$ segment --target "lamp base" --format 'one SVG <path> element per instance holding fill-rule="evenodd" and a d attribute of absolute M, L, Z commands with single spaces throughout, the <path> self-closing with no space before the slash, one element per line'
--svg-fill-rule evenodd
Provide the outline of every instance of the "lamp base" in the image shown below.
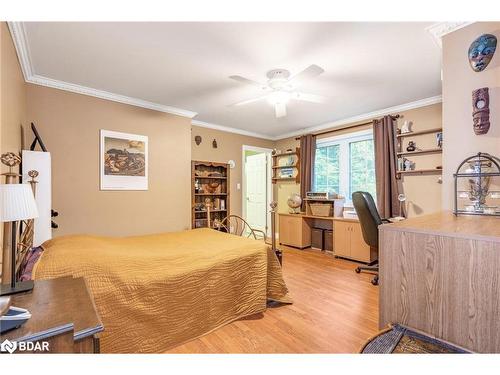
<path fill-rule="evenodd" d="M 13 288 L 10 284 L 2 284 L 0 287 L 0 296 L 9 295 L 25 292 L 31 291 L 34 287 L 34 282 L 30 280 L 29 281 L 17 282 Z"/>

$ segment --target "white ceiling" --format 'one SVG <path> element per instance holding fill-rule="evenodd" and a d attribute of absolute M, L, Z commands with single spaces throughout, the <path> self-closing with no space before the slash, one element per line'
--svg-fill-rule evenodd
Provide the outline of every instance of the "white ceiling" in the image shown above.
<path fill-rule="evenodd" d="M 197 112 L 195 120 L 257 133 L 272 138 L 310 127 L 434 96 L 441 94 L 441 51 L 425 28 L 431 23 L 242 23 L 73 23 L 36 22 L 23 24 L 32 73 L 36 75 L 176 108 Z M 273 107 L 264 101 L 229 109 L 229 104 L 261 95 L 260 88 L 243 85 L 228 78 L 232 74 L 264 82 L 266 71 L 275 68 L 289 69 L 293 75 L 311 64 L 317 64 L 325 70 L 323 74 L 301 87 L 301 91 L 327 96 L 326 103 L 289 102 L 287 118 L 275 119 Z"/>

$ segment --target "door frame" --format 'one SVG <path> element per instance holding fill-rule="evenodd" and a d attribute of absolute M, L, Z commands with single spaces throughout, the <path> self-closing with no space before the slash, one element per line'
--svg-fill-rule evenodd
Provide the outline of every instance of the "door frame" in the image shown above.
<path fill-rule="evenodd" d="M 270 223 L 271 217 L 269 208 L 269 204 L 271 203 L 273 198 L 272 179 L 272 162 L 271 158 L 272 154 L 272 149 L 254 146 L 246 145 L 242 145 L 242 157 L 241 161 L 242 165 L 242 216 L 246 221 L 246 172 L 245 151 L 253 151 L 266 154 L 266 172 L 267 177 L 266 192 L 266 235 L 269 236 L 270 230 Z"/>

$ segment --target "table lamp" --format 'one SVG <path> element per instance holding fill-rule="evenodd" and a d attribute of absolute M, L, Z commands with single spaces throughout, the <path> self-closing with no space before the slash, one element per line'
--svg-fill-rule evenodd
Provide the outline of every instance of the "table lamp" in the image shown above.
<path fill-rule="evenodd" d="M 38 211 L 33 192 L 29 184 L 0 184 L 0 222 L 11 222 L 11 255 L 10 260 L 11 264 L 11 277 L 10 284 L 2 283 L 0 291 L 0 295 L 8 295 L 28 291 L 33 288 L 33 281 L 17 282 L 16 278 L 17 246 L 17 222 L 38 217 Z M 4 252 L 10 249 L 3 249 Z M 6 232 L 4 235 L 8 235 Z"/>

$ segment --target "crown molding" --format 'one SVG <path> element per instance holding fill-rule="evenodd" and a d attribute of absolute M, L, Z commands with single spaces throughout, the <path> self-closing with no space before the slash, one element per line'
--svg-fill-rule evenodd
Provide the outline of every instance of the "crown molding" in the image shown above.
<path fill-rule="evenodd" d="M 24 77 L 25 81 L 29 83 L 62 90 L 84 95 L 96 97 L 102 99 L 121 103 L 185 117 L 192 118 L 196 116 L 197 112 L 182 109 L 122 95 L 67 82 L 50 78 L 35 74 L 32 63 L 24 25 L 24 22 L 8 22 L 9 29 L 11 33 Z"/>
<path fill-rule="evenodd" d="M 96 97 L 102 99 L 153 110 L 189 118 L 192 118 L 198 114 L 192 111 L 185 110 L 160 104 L 139 99 L 113 93 L 102 90 L 95 89 L 63 81 L 57 80 L 34 74 L 26 80 L 26 82 L 38 85 L 58 89 L 84 95 Z"/>
<path fill-rule="evenodd" d="M 445 35 L 460 29 L 467 26 L 475 22 L 469 22 L 458 21 L 456 22 L 442 22 L 436 23 L 426 28 L 426 29 L 432 36 L 437 45 L 442 49 L 442 40 L 441 38 Z"/>
<path fill-rule="evenodd" d="M 28 46 L 26 32 L 24 27 L 24 23 L 20 22 L 14 22 L 10 21 L 7 22 L 14 44 L 19 60 L 24 78 L 27 81 L 29 77 L 33 76 L 33 71 L 29 48 Z"/>
<path fill-rule="evenodd" d="M 337 127 L 362 121 L 371 120 L 378 117 L 427 106 L 443 102 L 442 101 L 442 96 L 439 95 L 399 105 L 378 110 L 360 115 L 331 122 L 316 126 L 314 126 L 287 133 L 275 137 L 275 140 L 279 140 L 283 139 L 320 131 L 332 129 L 333 130 Z"/>
<path fill-rule="evenodd" d="M 258 138 L 269 140 L 276 140 L 277 138 L 271 136 L 245 130 L 231 127 L 224 126 L 197 120 L 192 120 L 192 125 L 211 129 L 226 132 L 232 133 Z"/>

